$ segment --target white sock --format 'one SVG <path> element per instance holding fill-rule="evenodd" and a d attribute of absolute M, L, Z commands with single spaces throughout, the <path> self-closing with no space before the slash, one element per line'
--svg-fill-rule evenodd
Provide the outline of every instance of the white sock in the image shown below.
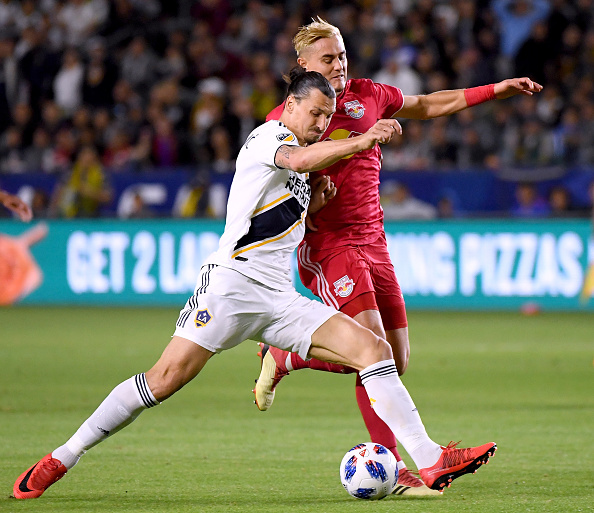
<path fill-rule="evenodd" d="M 441 447 L 430 439 L 427 434 L 419 414 L 407 390 L 399 378 L 394 360 L 390 359 L 373 364 L 362 370 L 359 374 L 375 412 L 390 428 L 413 460 L 419 469 L 430 467 L 436 463 L 442 452 Z"/>
<path fill-rule="evenodd" d="M 148 386 L 144 372 L 133 377 L 117 385 L 95 411 L 80 427 L 72 437 L 63 445 L 53 451 L 52 457 L 57 459 L 69 469 L 74 466 L 86 451 L 120 430 L 136 419 L 144 409 L 159 405 Z"/>
<path fill-rule="evenodd" d="M 289 352 L 287 355 L 285 363 L 286 368 L 289 372 L 294 370 L 292 365 L 291 354 L 293 353 Z"/>

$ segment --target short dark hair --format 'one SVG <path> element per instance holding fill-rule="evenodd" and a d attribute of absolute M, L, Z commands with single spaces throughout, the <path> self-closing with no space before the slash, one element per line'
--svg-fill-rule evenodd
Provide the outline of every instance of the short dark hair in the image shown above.
<path fill-rule="evenodd" d="M 330 99 L 336 98 L 336 93 L 334 89 L 325 77 L 317 71 L 307 71 L 300 66 L 295 66 L 285 78 L 289 83 L 286 96 L 293 95 L 298 101 L 307 97 L 312 89 L 317 89 Z"/>

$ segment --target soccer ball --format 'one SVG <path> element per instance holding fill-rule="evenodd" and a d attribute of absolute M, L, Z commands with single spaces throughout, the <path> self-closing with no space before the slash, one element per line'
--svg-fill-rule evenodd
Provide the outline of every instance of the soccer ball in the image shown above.
<path fill-rule="evenodd" d="M 398 477 L 397 463 L 393 454 L 381 444 L 369 442 L 357 445 L 347 452 L 340 463 L 340 476 L 342 485 L 349 494 L 359 499 L 378 500 L 383 498 L 391 493 L 396 485 Z"/>

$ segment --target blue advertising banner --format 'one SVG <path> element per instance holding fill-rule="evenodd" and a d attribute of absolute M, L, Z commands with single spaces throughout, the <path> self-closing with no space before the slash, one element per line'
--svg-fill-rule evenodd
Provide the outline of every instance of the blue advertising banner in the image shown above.
<path fill-rule="evenodd" d="M 589 265 L 594 264 L 594 248 L 590 222 L 583 220 L 552 220 L 540 221 L 483 220 L 479 221 L 386 222 L 388 246 L 408 308 L 438 309 L 516 309 L 528 304 L 550 310 L 594 309 L 594 276 L 588 274 Z M 224 226 L 223 221 L 187 220 L 149 220 L 129 221 L 105 220 L 51 221 L 28 225 L 14 221 L 0 221 L 0 304 L 126 305 L 153 305 L 182 306 L 193 291 L 201 262 L 216 248 Z M 295 285 L 301 293 L 306 292 L 295 272 Z"/>

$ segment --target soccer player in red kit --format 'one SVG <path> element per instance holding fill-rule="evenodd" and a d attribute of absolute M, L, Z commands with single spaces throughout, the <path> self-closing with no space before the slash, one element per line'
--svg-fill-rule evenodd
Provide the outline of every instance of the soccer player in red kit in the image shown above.
<path fill-rule="evenodd" d="M 314 195 L 335 196 L 320 211 L 308 213 L 308 231 L 298 250 L 299 273 L 303 284 L 324 302 L 347 314 L 390 343 L 399 374 L 403 374 L 407 367 L 410 351 L 405 303 L 388 253 L 379 196 L 380 149 L 377 145 L 372 149 L 344 158 L 320 173 L 329 177 L 316 188 L 312 183 L 312 205 L 316 203 Z M 347 79 L 347 59 L 343 40 L 338 28 L 318 18 L 308 25 L 301 27 L 293 41 L 300 65 L 309 71 L 318 71 L 326 77 L 337 92 L 336 112 L 320 141 L 343 139 L 364 133 L 380 118 L 397 117 L 413 119 L 427 119 L 453 114 L 466 108 L 489 100 L 506 98 L 519 94 L 532 95 L 543 87 L 526 77 L 505 80 L 498 83 L 467 89 L 440 91 L 428 95 L 404 96 L 400 89 L 365 79 Z M 254 390 L 258 409 L 265 410 L 271 406 L 278 381 L 291 371 L 306 368 L 341 373 L 355 372 L 343 366 L 315 360 L 304 361 L 298 355 L 262 345 L 262 368 Z M 372 441 L 383 444 L 395 454 L 399 469 L 398 485 L 393 493 L 409 495 L 427 495 L 435 493 L 409 472 L 397 451 L 395 437 L 375 413 L 359 377 L 356 378 L 356 399 Z M 272 111 L 267 119 L 277 119 L 282 111 L 282 105 Z"/>

